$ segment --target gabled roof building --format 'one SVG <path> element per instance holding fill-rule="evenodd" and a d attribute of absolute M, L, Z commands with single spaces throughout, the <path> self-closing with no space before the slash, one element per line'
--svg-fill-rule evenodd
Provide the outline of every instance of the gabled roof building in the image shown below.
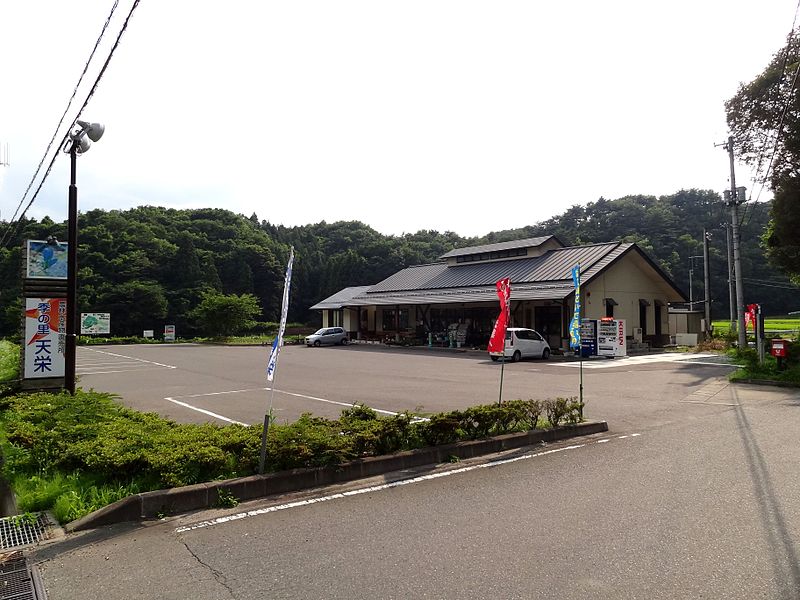
<path fill-rule="evenodd" d="M 538 329 L 554 348 L 565 348 L 574 304 L 574 291 L 570 270 L 580 263 L 583 317 L 597 319 L 607 316 L 626 320 L 629 334 L 641 327 L 642 337 L 654 345 L 661 345 L 669 338 L 667 304 L 688 300 L 668 275 L 635 244 L 618 242 L 566 247 L 554 235 L 493 244 L 455 249 L 443 255 L 438 262 L 408 267 L 372 286 L 347 287 L 310 308 L 322 311 L 323 326 L 344 326 L 354 339 L 415 338 L 420 341 L 443 342 L 454 327 L 461 327 L 467 345 L 478 346 L 486 344 L 499 308 L 494 282 L 507 277 L 511 280 L 511 325 Z"/>

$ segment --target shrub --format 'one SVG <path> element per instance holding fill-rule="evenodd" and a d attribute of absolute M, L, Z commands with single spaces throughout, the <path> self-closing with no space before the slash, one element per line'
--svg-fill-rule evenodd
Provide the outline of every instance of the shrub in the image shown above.
<path fill-rule="evenodd" d="M 61 522 L 74 519 L 131 493 L 249 475 L 258 471 L 262 426 L 178 424 L 151 413 L 138 413 L 117 404 L 111 394 L 80 391 L 76 395 L 39 393 L 7 397 L 0 406 L 0 433 L 4 456 L 3 474 L 17 492 L 21 510 L 53 509 Z M 266 467 L 268 471 L 335 465 L 358 458 L 536 428 L 544 411 L 551 425 L 577 422 L 580 406 L 574 398 L 550 400 L 516 400 L 434 415 L 426 421 L 407 412 L 383 418 L 364 404 L 342 410 L 341 418 L 332 420 L 305 414 L 291 424 L 272 424 L 269 430 Z"/>
<path fill-rule="evenodd" d="M 583 404 L 577 401 L 577 397 L 564 398 L 559 397 L 553 400 L 548 400 L 544 401 L 543 408 L 549 423 L 551 427 L 557 427 L 563 423 L 575 424 L 580 422 L 580 416 Z"/>

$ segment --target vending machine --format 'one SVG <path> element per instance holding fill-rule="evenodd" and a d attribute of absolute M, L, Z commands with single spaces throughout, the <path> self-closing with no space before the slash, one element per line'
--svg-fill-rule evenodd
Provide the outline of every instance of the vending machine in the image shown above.
<path fill-rule="evenodd" d="M 580 332 L 581 338 L 581 355 L 584 357 L 594 356 L 598 354 L 597 320 L 591 319 L 582 319 Z"/>
<path fill-rule="evenodd" d="M 616 320 L 610 317 L 602 318 L 598 323 L 597 342 L 597 354 L 601 356 L 614 357 L 627 356 L 626 335 L 626 324 L 624 320 Z"/>

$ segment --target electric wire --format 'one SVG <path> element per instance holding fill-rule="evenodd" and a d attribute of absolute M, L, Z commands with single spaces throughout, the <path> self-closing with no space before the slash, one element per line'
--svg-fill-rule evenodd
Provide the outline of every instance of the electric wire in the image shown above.
<path fill-rule="evenodd" d="M 764 287 L 780 289 L 789 290 L 796 290 L 800 289 L 800 287 L 791 285 L 792 284 L 785 285 L 773 284 L 754 281 L 748 278 L 741 278 L 746 282 L 758 287 Z"/>
<path fill-rule="evenodd" d="M 760 181 L 760 187 L 754 204 L 746 206 L 743 214 L 740 223 L 749 224 L 756 210 L 763 210 L 758 203 L 767 181 L 778 151 L 778 146 L 783 129 L 783 124 L 794 94 L 800 69 L 796 65 L 793 81 L 784 104 L 774 138 L 772 153 L 766 171 Z M 781 76 L 777 86 L 779 91 L 785 79 L 789 55 L 792 50 L 792 43 L 800 7 L 800 0 L 798 0 L 791 29 L 787 39 L 786 49 L 781 70 Z M 763 153 L 767 142 L 765 138 L 765 145 L 761 148 L 757 161 L 757 171 L 753 178 L 754 189 L 761 169 Z M 749 200 L 752 200 L 753 190 L 752 188 Z"/>
<path fill-rule="evenodd" d="M 130 20 L 132 16 L 139 4 L 140 0 L 134 0 L 130 10 L 105 61 L 92 86 L 73 122 L 80 118 L 83 111 L 93 96 L 121 40 L 128 26 Z M 54 163 L 60 152 L 56 152 L 53 157 L 36 191 L 21 214 L 17 222 L 17 227 L 9 240 L 13 240 L 17 233 L 23 217 L 36 199 L 38 194 L 50 173 Z M 64 137 L 65 141 L 69 132 Z"/>
<path fill-rule="evenodd" d="M 17 215 L 33 185 L 50 151 L 67 114 L 74 100 L 98 48 L 118 6 L 119 0 L 115 0 L 102 28 L 100 33 L 77 81 L 63 113 L 62 114 L 43 155 L 14 212 L 9 221 L 3 236 L 0 240 L 0 248 L 6 243 L 6 236 L 12 229 L 13 222 Z M 60 150 L 61 144 L 59 144 L 56 154 Z"/>

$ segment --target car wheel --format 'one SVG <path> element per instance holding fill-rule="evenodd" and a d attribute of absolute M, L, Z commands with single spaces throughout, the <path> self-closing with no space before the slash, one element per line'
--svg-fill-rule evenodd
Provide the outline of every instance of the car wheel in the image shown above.
<path fill-rule="evenodd" d="M 542 359 L 544 360 L 548 360 L 550 355 L 550 350 L 547 348 L 545 348 L 542 354 Z"/>
<path fill-rule="evenodd" d="M 346 338 L 343 338 L 341 342 L 342 345 L 347 345 L 349 342 L 350 341 Z"/>
<path fill-rule="evenodd" d="M 316 340 L 313 345 L 315 346 L 313 347 L 320 347 L 321 343 L 319 340 Z"/>
<path fill-rule="evenodd" d="M 512 357 L 512 361 L 515 362 L 519 362 L 521 359 L 521 355 L 520 351 L 515 351 Z"/>
<path fill-rule="evenodd" d="M 493 362 L 497 362 L 498 361 L 498 357 L 496 356 L 490 356 L 490 357 Z"/>

